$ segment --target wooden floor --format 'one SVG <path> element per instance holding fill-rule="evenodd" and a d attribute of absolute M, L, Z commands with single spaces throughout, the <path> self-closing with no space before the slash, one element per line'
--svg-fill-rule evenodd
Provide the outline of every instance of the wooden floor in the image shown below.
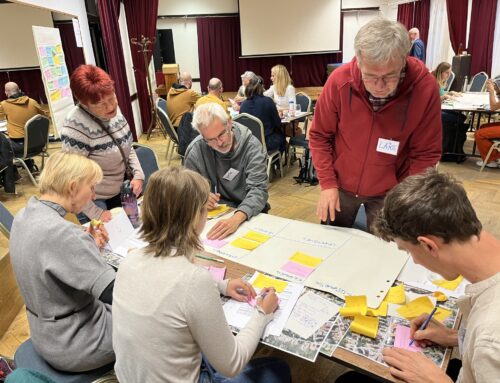
<path fill-rule="evenodd" d="M 440 164 L 440 170 L 451 173 L 463 183 L 485 229 L 500 239 L 500 169 L 486 169 L 481 173 L 475 163 L 478 158 L 470 158 L 462 164 L 446 163 Z M 292 177 L 298 175 L 298 168 L 296 163 L 282 179 L 276 179 L 271 183 L 269 188 L 271 209 L 270 213 L 278 216 L 311 222 L 318 222 L 315 213 L 316 204 L 319 194 L 319 186 L 312 187 L 295 183 Z M 345 368 L 320 357 L 315 364 L 310 363 L 266 347 L 259 347 L 258 355 L 270 355 L 282 357 L 288 361 L 292 368 L 294 382 L 314 383 L 325 382 L 333 382 L 337 376 L 344 372 Z M 24 308 L 0 340 L 0 355 L 12 357 L 19 344 L 29 337 L 29 331 Z M 25 174 L 17 186 L 18 196 L 8 196 L 0 189 L 0 199 L 13 214 L 20 210 L 31 196 L 38 193 L 31 183 Z M 167 166 L 167 162 L 165 158 L 166 146 L 163 136 L 155 135 L 147 142 L 144 135 L 139 142 L 153 147 L 159 158 L 161 167 Z M 0 256 L 7 252 L 8 242 L 0 234 Z M 50 151 L 57 151 L 60 144 L 51 144 Z M 171 165 L 180 165 L 180 161 L 176 158 Z"/>

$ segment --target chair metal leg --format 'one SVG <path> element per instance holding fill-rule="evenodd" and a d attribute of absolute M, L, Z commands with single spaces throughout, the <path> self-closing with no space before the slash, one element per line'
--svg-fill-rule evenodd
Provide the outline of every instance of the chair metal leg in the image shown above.
<path fill-rule="evenodd" d="M 496 149 L 495 145 L 492 145 L 489 150 L 486 156 L 480 169 L 480 173 L 481 172 L 485 169 L 484 168 L 488 162 L 489 159 L 494 149 Z"/>
<path fill-rule="evenodd" d="M 283 170 L 284 164 L 281 154 L 280 154 L 278 158 L 279 165 L 280 171 L 280 177 L 283 178 Z"/>
<path fill-rule="evenodd" d="M 267 169 L 268 181 L 270 181 L 271 165 L 271 161 L 268 156 L 267 159 Z"/>
<path fill-rule="evenodd" d="M 20 163 L 24 168 L 27 172 L 29 176 L 31 181 L 35 187 L 38 187 L 38 184 L 36 180 L 31 173 L 24 160 L 19 158 L 16 158 L 16 162 Z"/>
<path fill-rule="evenodd" d="M 168 165 L 170 165 L 170 163 L 171 163 L 174 152 L 175 147 L 175 143 L 172 142 L 170 153 L 168 161 Z"/>
<path fill-rule="evenodd" d="M 168 156 L 171 144 L 172 144 L 172 140 L 169 138 L 167 139 L 166 152 L 165 159 L 168 159 Z"/>

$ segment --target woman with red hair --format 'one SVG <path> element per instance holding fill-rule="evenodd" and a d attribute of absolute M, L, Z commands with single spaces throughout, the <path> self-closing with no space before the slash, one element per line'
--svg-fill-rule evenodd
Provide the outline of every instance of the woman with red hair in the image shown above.
<path fill-rule="evenodd" d="M 110 209 L 121 206 L 120 188 L 125 178 L 131 178 L 131 185 L 134 193 L 138 196 L 142 190 L 144 175 L 135 151 L 132 147 L 132 136 L 127 121 L 119 110 L 113 81 L 105 71 L 93 65 L 81 65 L 71 74 L 70 84 L 72 92 L 78 103 L 66 118 L 61 133 L 62 147 L 64 151 L 79 153 L 97 162 L 103 170 L 103 180 L 95 186 L 96 200 L 88 203 L 84 208 L 79 218 L 82 223 L 92 219 L 100 219 L 106 222 L 111 219 Z"/>

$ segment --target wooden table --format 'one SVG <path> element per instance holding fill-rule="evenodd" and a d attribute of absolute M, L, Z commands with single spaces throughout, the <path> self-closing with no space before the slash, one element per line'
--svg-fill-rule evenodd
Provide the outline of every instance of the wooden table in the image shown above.
<path fill-rule="evenodd" d="M 401 380 L 394 378 L 389 372 L 388 368 L 380 364 L 344 349 L 338 347 L 331 358 L 321 353 L 319 354 L 322 356 L 336 362 L 385 382 L 401 382 Z M 237 263 L 233 261 L 221 258 L 211 253 L 205 252 L 206 256 L 218 259 L 222 259 L 224 263 L 220 263 L 197 258 L 195 262 L 207 266 L 226 267 L 226 278 L 230 279 L 243 277 L 246 274 L 252 274 L 255 270 L 246 266 Z M 448 348 L 445 355 L 442 368 L 445 372 L 452 354 L 452 349 Z M 460 322 L 460 315 L 455 324 L 457 329 Z"/>

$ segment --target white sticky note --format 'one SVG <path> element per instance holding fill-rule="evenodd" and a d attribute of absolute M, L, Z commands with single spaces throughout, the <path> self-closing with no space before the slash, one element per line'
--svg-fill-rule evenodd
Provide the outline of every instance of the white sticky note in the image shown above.
<path fill-rule="evenodd" d="M 399 143 L 398 141 L 394 141 L 389 139 L 379 138 L 376 151 L 377 150 L 379 152 L 388 154 L 396 156 L 398 152 Z"/>

